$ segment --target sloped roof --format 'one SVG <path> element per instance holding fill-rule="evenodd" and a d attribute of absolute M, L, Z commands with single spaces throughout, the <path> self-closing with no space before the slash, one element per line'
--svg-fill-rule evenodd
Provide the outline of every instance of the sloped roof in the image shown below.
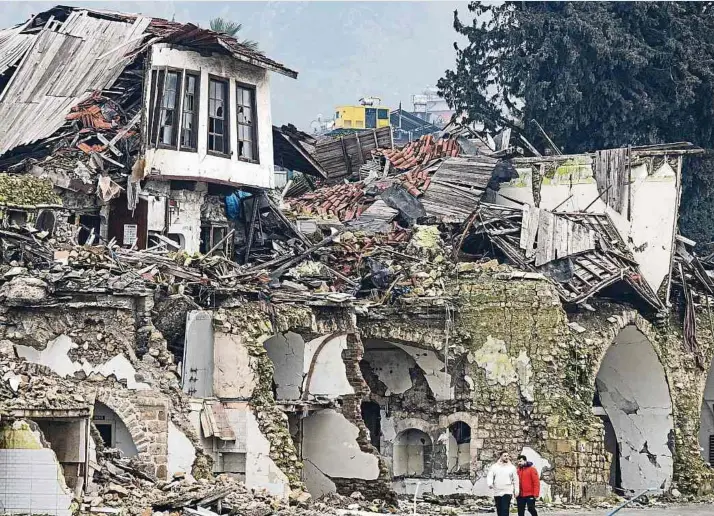
<path fill-rule="evenodd" d="M 15 65 L 17 68 L 0 94 L 0 156 L 15 148 L 48 138 L 61 128 L 71 110 L 97 92 L 113 86 L 124 70 L 136 56 L 155 43 L 165 42 L 229 55 L 241 61 L 295 78 L 297 73 L 230 37 L 189 23 L 185 24 L 133 14 L 127 14 L 83 8 L 58 6 L 32 17 L 25 23 L 12 28 L 0 30 L 0 75 Z"/>
<path fill-rule="evenodd" d="M 145 33 L 155 36 L 162 42 L 194 47 L 231 54 L 237 59 L 297 79 L 297 72 L 270 58 L 264 54 L 238 42 L 236 38 L 200 27 L 192 23 L 186 23 L 171 21 L 160 18 L 150 17 L 151 22 Z M 57 6 L 54 10 L 82 10 L 106 17 L 129 22 L 141 16 L 140 14 L 124 13 L 107 10 L 93 9 L 64 6 Z"/>
<path fill-rule="evenodd" d="M 314 148 L 314 138 L 296 129 L 292 126 L 285 126 L 279 127 L 273 126 L 273 146 L 274 164 L 293 171 L 297 171 L 326 179 L 327 175 L 320 163 L 315 160 L 309 152 L 309 149 Z"/>
<path fill-rule="evenodd" d="M 31 46 L 24 46 L 26 35 L 17 31 L 0 42 L 0 57 L 10 51 L 19 61 L 18 67 L 0 96 L 0 120 L 4 121 L 0 128 L 0 155 L 16 147 L 49 137 L 65 123 L 65 118 L 72 108 L 90 96 L 93 91 L 105 89 L 115 81 L 123 70 L 120 52 L 112 60 L 102 57 L 123 42 L 124 52 L 130 52 L 139 46 L 143 35 L 150 22 L 148 18 L 137 16 L 131 22 L 111 20 L 87 15 L 87 10 L 73 10 L 64 21 L 54 20 L 36 31 Z M 19 45 L 26 51 L 21 55 L 15 51 Z M 0 59 L 9 66 L 15 63 Z M 29 21 L 26 29 L 32 28 Z"/>

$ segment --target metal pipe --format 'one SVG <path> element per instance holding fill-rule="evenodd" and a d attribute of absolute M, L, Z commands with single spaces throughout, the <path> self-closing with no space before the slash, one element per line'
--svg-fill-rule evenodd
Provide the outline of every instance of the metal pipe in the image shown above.
<path fill-rule="evenodd" d="M 640 493 L 634 497 L 628 500 L 627 500 L 618 506 L 612 511 L 606 516 L 611 516 L 615 514 L 625 507 L 627 506 L 645 494 L 651 491 L 653 491 L 653 489 L 646 489 L 646 490 Z"/>
<path fill-rule="evenodd" d="M 417 482 L 417 484 L 415 490 L 413 501 L 413 516 L 417 516 L 417 499 L 419 488 L 421 484 L 421 482 Z"/>

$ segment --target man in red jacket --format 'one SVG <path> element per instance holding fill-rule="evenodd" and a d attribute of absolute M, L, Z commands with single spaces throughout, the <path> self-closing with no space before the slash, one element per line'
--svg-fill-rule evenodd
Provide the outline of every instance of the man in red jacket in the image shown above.
<path fill-rule="evenodd" d="M 535 506 L 535 502 L 540 494 L 540 481 L 538 473 L 532 462 L 528 462 L 525 455 L 519 455 L 517 461 L 518 468 L 517 469 L 520 489 L 517 498 L 517 504 L 518 516 L 524 516 L 526 506 L 531 516 L 537 516 L 537 512 Z"/>

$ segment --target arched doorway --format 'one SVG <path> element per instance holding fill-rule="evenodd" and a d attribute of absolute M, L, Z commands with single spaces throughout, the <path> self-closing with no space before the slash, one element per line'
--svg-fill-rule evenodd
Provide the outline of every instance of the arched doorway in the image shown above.
<path fill-rule="evenodd" d="M 708 373 L 703 395 L 701 413 L 699 436 L 699 442 L 703 459 L 714 468 L 714 360 L 713 360 Z"/>
<path fill-rule="evenodd" d="M 101 436 L 104 446 L 119 449 L 125 457 L 133 457 L 138 455 L 138 451 L 130 432 L 124 422 L 116 412 L 103 403 L 96 401 L 94 406 L 93 419 L 93 423 Z"/>
<path fill-rule="evenodd" d="M 610 483 L 618 493 L 650 489 L 665 490 L 671 481 L 673 473 L 673 421 L 671 397 L 664 369 L 649 339 L 635 325 L 629 325 L 621 330 L 603 357 L 596 379 L 596 392 L 594 402 L 594 412 L 602 417 L 605 425 L 605 446 L 613 455 Z"/>
<path fill-rule="evenodd" d="M 398 434 L 394 442 L 393 461 L 393 473 L 394 477 L 415 477 L 428 476 L 430 468 L 432 444 L 432 441 L 428 434 L 420 430 L 410 428 Z"/>

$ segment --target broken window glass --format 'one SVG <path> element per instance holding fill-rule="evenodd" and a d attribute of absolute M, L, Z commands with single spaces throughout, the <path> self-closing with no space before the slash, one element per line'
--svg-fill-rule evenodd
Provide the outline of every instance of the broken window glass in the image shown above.
<path fill-rule="evenodd" d="M 183 103 L 182 110 L 181 135 L 181 149 L 197 150 L 197 139 L 199 96 L 199 76 L 191 73 L 187 72 L 184 79 Z"/>
<path fill-rule="evenodd" d="M 167 72 L 166 75 L 161 101 L 161 105 L 159 119 L 159 144 L 174 146 L 176 143 L 176 111 L 178 95 L 179 81 L 179 72 Z"/>
<path fill-rule="evenodd" d="M 229 154 L 229 147 L 227 117 L 228 108 L 227 97 L 227 82 L 215 79 L 209 79 L 209 99 L 208 106 L 209 110 L 208 129 L 208 150 L 223 154 Z"/>
<path fill-rule="evenodd" d="M 257 161 L 257 147 L 256 128 L 254 119 L 255 97 L 255 89 L 247 86 L 238 86 L 236 92 L 237 129 L 238 131 L 238 157 Z"/>

